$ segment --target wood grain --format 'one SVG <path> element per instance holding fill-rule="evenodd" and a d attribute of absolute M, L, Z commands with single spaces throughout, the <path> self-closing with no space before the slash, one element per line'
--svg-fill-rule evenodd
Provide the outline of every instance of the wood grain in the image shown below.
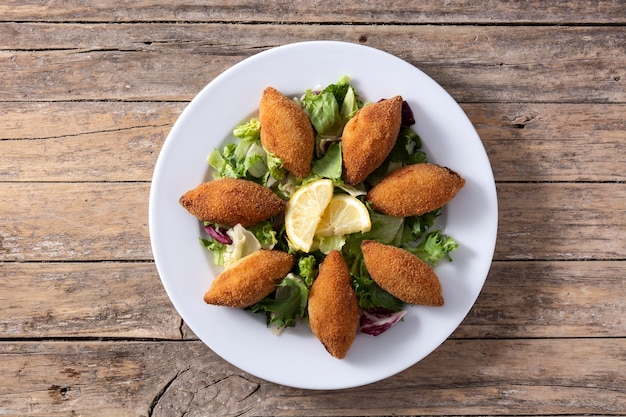
<path fill-rule="evenodd" d="M 10 41 L 0 53 L 0 75 L 11 89 L 0 91 L 0 101 L 103 100 L 188 101 L 209 81 L 234 64 L 258 52 L 287 43 L 323 39 L 360 43 L 391 52 L 426 72 L 461 102 L 626 102 L 626 69 L 623 64 L 625 48 L 626 29 L 619 27 L 578 27 L 418 26 L 408 30 L 403 26 L 317 25 L 135 24 L 123 25 L 91 24 L 20 24 L 0 23 L 0 38 Z"/>
<path fill-rule="evenodd" d="M 267 416 L 502 415 L 561 416 L 601 415 L 626 417 L 626 263 L 626 176 L 623 167 L 626 156 L 626 6 L 617 0 L 550 1 L 378 1 L 279 0 L 274 2 L 181 0 L 43 1 L 6 0 L 0 3 L 0 397 L 0 416 L 152 416 L 197 415 Z M 498 187 L 499 230 L 494 262 L 476 304 L 453 335 L 423 361 L 393 377 L 367 386 L 338 391 L 308 391 L 274 385 L 229 365 L 204 345 L 177 314 L 160 282 L 149 245 L 148 198 L 155 161 L 172 124 L 199 90 L 229 67 L 253 55 L 287 43 L 322 39 L 352 42 L 385 50 L 411 63 L 441 84 L 462 106 L 479 133 L 492 165 Z"/>
<path fill-rule="evenodd" d="M 0 334 L 18 338 L 63 338 L 74 337 L 141 338 L 178 340 L 182 339 L 197 340 L 195 336 L 182 322 L 163 289 L 154 265 L 143 262 L 65 263 L 48 262 L 44 263 L 10 263 L 2 265 L 0 280 Z M 621 262 L 509 262 L 495 261 L 476 304 L 452 338 L 475 338 L 626 337 L 626 306 L 623 302 L 626 297 L 626 289 L 622 281 L 624 267 Z"/>
<path fill-rule="evenodd" d="M 515 184 L 498 184 L 499 220 L 498 241 L 497 239 L 495 259 L 523 260 L 552 259 L 570 260 L 601 259 L 622 260 L 626 258 L 625 247 L 623 240 L 626 235 L 626 207 L 623 203 L 626 198 L 626 183 L 606 184 L 568 183 L 564 184 L 544 183 L 534 183 Z"/>
<path fill-rule="evenodd" d="M 561 104 L 522 103 L 518 104 L 481 104 L 462 104 L 482 140 L 490 160 L 496 181 L 520 182 L 525 181 L 553 182 L 574 181 L 586 182 L 591 181 L 607 182 L 612 181 L 624 181 L 626 174 L 621 168 L 621 161 L 626 161 L 626 150 L 622 142 L 626 135 L 626 106 L 587 103 Z"/>
<path fill-rule="evenodd" d="M 150 181 L 160 148 L 175 121 L 187 103 L 167 102 L 41 102 L 33 103 L 5 103 L 0 113 L 0 181 L 22 182 L 35 181 Z M 486 148 L 497 181 L 625 181 L 626 173 L 619 164 L 626 159 L 626 149 L 622 144 L 626 131 L 626 104 L 614 104 L 567 103 L 561 104 L 519 103 L 464 103 L 462 107 L 474 125 Z M 426 144 L 429 138 L 422 138 Z"/>
<path fill-rule="evenodd" d="M 165 292 L 153 263 L 121 263 L 104 262 L 100 263 L 11 263 L 3 265 L 0 277 L 0 334 L 23 338 L 62 337 L 112 337 L 166 339 L 180 339 L 182 322 Z"/>
<path fill-rule="evenodd" d="M 7 342 L 0 344 L 0 374 L 5 392 L 0 398 L 0 408 L 7 414 L 61 416 L 79 409 L 81 415 L 153 416 L 192 415 L 285 416 L 291 415 L 334 416 L 385 415 L 391 410 L 400 415 L 465 414 L 589 414 L 618 415 L 626 408 L 626 382 L 619 366 L 625 364 L 626 341 L 614 338 L 610 344 L 601 339 L 539 340 L 449 340 L 424 360 L 393 378 L 363 387 L 340 391 L 309 391 L 289 388 L 264 382 L 225 363 L 200 342 L 151 343 L 147 342 Z M 594 366 L 587 366 L 592 355 Z"/>
<path fill-rule="evenodd" d="M 80 259 L 86 261 L 119 260 L 151 260 L 148 225 L 148 209 L 149 183 L 0 183 L 0 202 L 4 220 L 0 225 L 0 261 L 55 261 Z"/>
<path fill-rule="evenodd" d="M 625 268 L 622 261 L 560 262 L 503 262 L 495 261 L 492 266 L 482 291 L 476 303 L 458 330 L 453 334 L 453 338 L 501 338 L 510 337 L 515 338 L 626 337 L 626 289 L 623 283 Z"/>
<path fill-rule="evenodd" d="M 526 1 L 519 0 L 504 2 L 459 0 L 446 1 L 444 8 L 439 1 L 431 0 L 422 1 L 412 0 L 400 2 L 388 1 L 377 1 L 374 6 L 368 2 L 315 0 L 277 1 L 258 3 L 240 0 L 224 2 L 208 2 L 200 0 L 188 0 L 175 2 L 161 1 L 120 1 L 104 0 L 88 5 L 78 0 L 50 1 L 44 4 L 30 3 L 26 4 L 19 0 L 6 0 L 0 7 L 1 21 L 56 21 L 63 22 L 110 21 L 122 22 L 147 21 L 182 21 L 275 22 L 278 18 L 282 22 L 308 22 L 312 23 L 331 22 L 342 24 L 366 22 L 371 23 L 475 23 L 495 24 L 500 23 L 556 23 L 560 24 L 581 23 L 626 23 L 626 14 L 620 2 L 607 0 L 568 2 L 565 7 L 563 2 L 547 3 L 538 0 Z"/>
<path fill-rule="evenodd" d="M 149 184 L 143 183 L 0 183 L 0 199 L 4 220 L 0 225 L 0 261 L 113 260 L 148 260 L 152 259 L 147 222 Z M 579 183 L 506 183 L 498 185 L 499 216 L 500 220 L 495 259 L 514 260 L 617 260 L 626 258 L 626 208 L 623 204 L 626 198 L 626 185 L 622 183 L 593 184 Z"/>

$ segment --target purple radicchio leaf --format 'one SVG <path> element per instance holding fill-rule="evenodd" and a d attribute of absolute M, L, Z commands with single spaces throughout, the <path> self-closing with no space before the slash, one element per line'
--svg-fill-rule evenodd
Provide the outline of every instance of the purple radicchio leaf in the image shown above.
<path fill-rule="evenodd" d="M 408 128 L 416 123 L 413 112 L 406 100 L 402 100 L 401 117 L 401 127 Z M 381 99 L 377 102 L 385 101 L 387 99 Z"/>
<path fill-rule="evenodd" d="M 220 243 L 224 244 L 229 245 L 233 243 L 231 238 L 226 234 L 227 230 L 210 224 L 205 227 L 206 232 L 215 240 Z"/>
<path fill-rule="evenodd" d="M 368 309 L 362 311 L 360 319 L 360 331 L 373 336 L 377 336 L 386 331 L 403 318 L 408 311 L 404 310 L 397 312 L 379 307 L 376 307 Z"/>
<path fill-rule="evenodd" d="M 414 125 L 416 121 L 415 120 L 413 112 L 408 103 L 408 102 L 403 100 L 402 105 L 402 113 L 401 126 L 406 127 L 408 127 Z"/>

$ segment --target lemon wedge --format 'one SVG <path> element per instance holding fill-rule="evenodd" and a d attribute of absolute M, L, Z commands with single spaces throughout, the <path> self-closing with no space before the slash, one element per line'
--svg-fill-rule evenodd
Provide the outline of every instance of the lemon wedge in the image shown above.
<path fill-rule="evenodd" d="M 332 197 L 317 226 L 315 233 L 316 236 L 326 237 L 335 236 L 340 236 L 360 232 L 364 233 L 370 231 L 371 227 L 371 220 L 367 208 L 361 201 L 354 197 L 346 194 L 339 194 Z"/>
<path fill-rule="evenodd" d="M 294 192 L 287 204 L 285 212 L 285 230 L 288 238 L 294 248 L 308 253 L 311 249 L 313 243 L 315 232 L 322 216 L 333 197 L 334 186 L 331 180 L 327 179 L 321 179 L 306 184 Z"/>

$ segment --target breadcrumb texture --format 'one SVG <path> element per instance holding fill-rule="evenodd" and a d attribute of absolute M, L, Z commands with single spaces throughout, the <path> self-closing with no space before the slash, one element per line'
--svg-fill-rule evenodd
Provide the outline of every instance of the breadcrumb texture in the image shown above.
<path fill-rule="evenodd" d="M 416 256 L 405 250 L 394 246 L 386 245 L 370 240 L 366 240 L 361 244 L 365 265 L 372 279 L 382 288 L 404 302 L 412 304 L 432 306 L 442 306 L 444 302 L 440 281 L 431 267 Z"/>
<path fill-rule="evenodd" d="M 401 96 L 391 98 L 363 107 L 347 122 L 342 135 L 342 146 L 344 173 L 344 179 L 348 184 L 354 185 L 365 180 L 368 175 L 378 168 L 389 154 L 394 146 L 401 127 L 402 111 L 402 104 L 403 100 Z"/>
<path fill-rule="evenodd" d="M 352 287 L 350 274 L 346 263 L 339 251 L 334 251 L 329 253 L 320 266 L 319 273 L 310 291 L 308 305 L 309 318 L 312 331 L 331 355 L 339 359 L 344 359 L 353 342 L 358 328 L 360 315 L 356 295 Z"/>
<path fill-rule="evenodd" d="M 286 203 L 269 189 L 251 181 L 240 179 L 224 178 L 213 181 L 202 183 L 197 187 L 185 193 L 179 200 L 180 204 L 199 220 L 232 226 L 240 224 L 244 227 L 249 227 L 279 214 L 285 210 Z"/>
<path fill-rule="evenodd" d="M 294 257 L 286 252 L 275 250 L 258 250 L 236 262 L 217 276 L 204 296 L 204 301 L 209 304 L 239 308 L 245 308 L 260 301 L 275 290 L 277 283 L 285 277 L 291 270 L 295 261 Z"/>
<path fill-rule="evenodd" d="M 430 163 L 422 163 L 407 166 L 397 169 L 388 175 L 368 192 L 366 199 L 374 210 L 387 215 L 402 217 L 422 215 L 446 205 L 452 199 L 465 184 L 465 179 L 451 169 Z"/>
<path fill-rule="evenodd" d="M 267 87 L 262 94 L 259 109 L 259 118 L 261 125 L 261 141 L 266 150 L 282 160 L 284 168 L 298 177 L 302 178 L 307 176 L 310 170 L 315 144 L 315 133 L 306 112 L 293 101 L 285 96 L 273 87 Z"/>

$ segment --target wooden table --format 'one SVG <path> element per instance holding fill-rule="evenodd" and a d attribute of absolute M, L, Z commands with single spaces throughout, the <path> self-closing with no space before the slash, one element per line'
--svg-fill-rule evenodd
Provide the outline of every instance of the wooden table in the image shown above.
<path fill-rule="evenodd" d="M 33 416 L 316 415 L 626 415 L 626 6 L 623 1 L 472 1 L 334 2 L 328 1 L 220 2 L 147 0 L 51 1 L 3 0 L 0 11 L 0 415 Z M 240 371 L 217 357 L 188 329 L 171 304 L 161 284 L 152 258 L 147 221 L 149 188 L 154 165 L 164 139 L 183 108 L 202 87 L 231 65 L 266 49 L 292 42 L 326 39 L 374 46 L 407 60 L 439 82 L 461 105 L 475 126 L 487 150 L 496 176 L 500 214 L 498 240 L 493 265 L 478 302 L 458 330 L 435 353 L 397 376 L 363 387 L 329 392 L 294 389 L 269 383 Z"/>

